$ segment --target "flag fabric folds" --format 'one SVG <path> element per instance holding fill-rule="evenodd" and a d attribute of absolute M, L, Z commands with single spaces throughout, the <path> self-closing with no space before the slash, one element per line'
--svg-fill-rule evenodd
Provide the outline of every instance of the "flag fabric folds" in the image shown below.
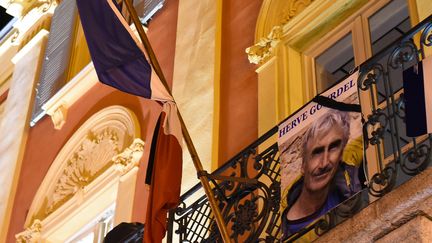
<path fill-rule="evenodd" d="M 407 136 L 414 137 L 429 133 L 432 133 L 432 61 L 432 57 L 428 57 L 417 64 L 407 69 L 403 73 L 403 81 L 405 105 L 405 119 Z"/>
<path fill-rule="evenodd" d="M 144 242 L 161 242 L 162 239 L 165 233 L 168 209 L 174 208 L 178 204 L 180 189 L 181 177 L 177 176 L 179 171 L 181 174 L 182 168 L 181 163 L 176 163 L 181 155 L 181 148 L 178 144 L 177 139 L 173 136 L 164 134 L 163 129 L 156 129 L 152 143 L 151 157 L 154 157 L 153 171 L 153 175 L 151 178 L 150 196 L 146 218 L 144 237 Z M 160 120 L 161 121 L 165 120 L 166 113 L 162 113 Z M 158 122 L 158 126 L 163 125 Z"/>
<path fill-rule="evenodd" d="M 177 205 L 179 199 L 182 167 L 182 152 L 181 148 L 182 138 L 181 126 L 176 107 L 173 99 L 165 88 L 148 61 L 148 56 L 141 42 L 137 39 L 132 30 L 121 14 L 116 3 L 111 0 L 77 0 L 77 5 L 83 28 L 93 63 L 100 82 L 125 92 L 138 96 L 159 101 L 163 104 L 161 116 L 161 127 L 155 135 L 157 139 L 154 157 L 149 199 L 144 236 L 145 242 L 160 242 L 165 235 L 166 229 L 167 210 Z"/>

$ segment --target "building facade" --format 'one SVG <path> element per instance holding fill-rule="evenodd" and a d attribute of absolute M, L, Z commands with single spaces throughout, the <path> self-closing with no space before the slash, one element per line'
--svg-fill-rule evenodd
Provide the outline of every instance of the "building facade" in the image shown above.
<path fill-rule="evenodd" d="M 81 240 L 100 243 L 107 231 L 121 222 L 144 222 L 147 206 L 148 189 L 146 175 L 153 133 L 161 108 L 156 102 L 129 95 L 99 83 L 88 51 L 74 1 L 6 1 L 0 3 L 14 17 L 12 27 L 0 41 L 0 180 L 3 187 L 0 196 L 0 242 L 75 242 Z M 254 150 L 247 155 L 254 161 L 265 160 L 263 153 L 276 142 L 276 136 L 269 131 L 308 101 L 362 64 L 370 62 L 395 41 L 411 33 L 410 29 L 432 15 L 432 5 L 426 0 L 354 0 L 350 1 L 304 0 L 201 1 L 185 0 L 156 1 L 164 6 L 153 15 L 146 28 L 147 33 L 206 170 L 236 176 L 238 167 L 259 174 L 261 166 L 247 165 L 244 147 Z M 413 178 L 392 191 L 370 196 L 371 204 L 322 236 L 317 240 L 360 241 L 391 241 L 403 235 L 416 239 L 430 240 L 432 189 L 431 169 L 423 168 Z M 277 208 L 268 206 L 276 213 L 272 216 L 260 216 L 258 221 L 234 209 L 225 208 L 228 230 L 238 242 L 260 239 L 276 240 L 280 233 Z M 407 142 L 395 151 L 382 145 L 385 152 L 380 154 L 378 146 L 370 146 L 366 152 L 368 163 L 366 174 L 372 178 L 377 174 L 384 174 L 385 168 L 414 147 L 416 143 L 424 144 L 431 139 L 426 136 Z M 192 240 L 203 241 L 216 233 L 210 216 L 199 236 L 188 235 L 193 227 L 171 214 L 172 227 L 167 240 Z M 363 117 L 367 118 L 377 110 L 389 106 L 387 97 L 400 97 L 400 93 L 385 94 L 384 87 L 376 86 L 373 92 L 360 92 Z M 185 193 L 197 183 L 196 172 L 185 149 L 182 189 Z M 273 181 L 280 182 L 279 167 L 274 165 L 275 176 L 261 183 L 271 188 Z M 253 212 L 260 212 L 267 204 L 258 200 L 249 205 Z M 142 8 L 148 1 L 133 1 L 139 13 L 145 12 Z M 249 200 L 242 195 L 234 208 Z M 424 58 L 431 52 L 425 45 L 422 49 Z M 420 34 L 412 38 L 420 47 Z M 381 183 L 376 191 L 386 189 L 385 183 Z M 430 146 L 424 156 L 430 161 Z M 223 195 L 216 193 L 218 200 L 224 202 Z M 203 194 L 194 194 L 197 201 Z M 183 226 L 188 229 L 174 233 Z M 394 138 L 382 137 L 384 142 Z"/>

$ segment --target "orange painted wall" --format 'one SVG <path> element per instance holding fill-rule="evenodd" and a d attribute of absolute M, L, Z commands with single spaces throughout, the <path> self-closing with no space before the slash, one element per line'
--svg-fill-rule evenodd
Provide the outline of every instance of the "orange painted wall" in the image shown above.
<path fill-rule="evenodd" d="M 258 135 L 257 112 L 257 94 L 258 90 L 257 81 L 257 75 L 255 71 L 256 66 L 249 63 L 244 49 L 254 44 L 255 27 L 257 18 L 263 0 L 249 0 L 247 1 L 223 1 L 222 24 L 222 38 L 220 98 L 219 158 L 219 164 L 224 163 L 256 139 Z"/>
<path fill-rule="evenodd" d="M 174 63 L 175 45 L 177 28 L 178 6 L 178 0 L 166 0 L 162 11 L 157 12 L 153 19 L 150 21 L 147 34 L 166 79 L 170 87 L 172 87 L 173 77 Z"/>
<path fill-rule="evenodd" d="M 35 127 L 30 128 L 19 180 L 7 238 L 7 242 L 15 242 L 15 234 L 21 232 L 31 203 L 44 177 L 57 154 L 72 135 L 91 115 L 104 108 L 113 105 L 121 105 L 130 109 L 136 114 L 141 125 L 141 137 L 146 143 L 145 151 L 142 159 L 138 176 L 134 204 L 134 221 L 144 222 L 146 209 L 144 190 L 146 165 L 148 160 L 150 146 L 154 128 L 160 111 L 160 106 L 155 102 L 123 93 L 105 85 L 97 84 L 77 101 L 68 111 L 66 123 L 61 130 L 55 130 L 49 116 L 45 116 Z M 154 18 L 149 26 L 148 36 L 168 81 L 172 84 L 172 79 L 174 60 L 177 19 L 178 0 L 167 0 L 163 9 Z"/>

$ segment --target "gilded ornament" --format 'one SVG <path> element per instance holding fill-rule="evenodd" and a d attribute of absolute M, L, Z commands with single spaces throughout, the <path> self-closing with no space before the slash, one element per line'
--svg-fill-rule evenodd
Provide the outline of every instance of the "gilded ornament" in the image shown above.
<path fill-rule="evenodd" d="M 278 44 L 282 36 L 282 27 L 280 26 L 275 26 L 270 33 L 266 38 L 262 38 L 258 43 L 253 46 L 247 48 L 246 51 L 250 63 L 259 64 L 260 64 L 266 61 L 271 57 L 273 56 L 275 48 Z"/>
<path fill-rule="evenodd" d="M 280 25 L 284 25 L 285 24 L 294 17 L 296 16 L 301 12 L 314 1 L 312 0 L 295 0 L 293 1 L 288 1 L 287 8 L 283 9 L 281 13 L 281 20 Z"/>
<path fill-rule="evenodd" d="M 19 243 L 29 243 L 38 242 L 38 241 L 40 237 L 40 233 L 42 229 L 42 225 L 41 221 L 36 219 L 31 226 L 24 231 L 16 235 L 15 234 L 16 242 Z"/>

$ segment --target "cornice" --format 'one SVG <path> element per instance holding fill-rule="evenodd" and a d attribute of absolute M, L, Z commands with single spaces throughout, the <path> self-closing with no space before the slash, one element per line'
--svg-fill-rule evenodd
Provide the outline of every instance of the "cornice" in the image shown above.
<path fill-rule="evenodd" d="M 274 51 L 282 43 L 289 46 L 297 51 L 303 51 L 312 43 L 316 42 L 332 28 L 336 26 L 347 18 L 353 13 L 369 2 L 366 0 L 354 0 L 350 1 L 342 0 L 323 0 L 319 1 L 309 0 L 292 0 L 288 1 L 276 0 L 268 0 L 263 4 L 257 24 L 256 37 L 256 44 L 246 49 L 250 63 L 262 65 L 274 55 Z M 270 38 L 275 35 L 275 30 L 279 39 L 276 41 Z"/>
<path fill-rule="evenodd" d="M 60 130 L 62 126 L 63 126 L 67 119 L 67 112 L 70 107 L 84 94 L 94 86 L 98 81 L 98 79 L 92 62 L 85 67 L 70 81 L 58 92 L 49 100 L 43 105 L 42 109 L 45 110 L 48 115 L 51 116 L 55 129 Z"/>

